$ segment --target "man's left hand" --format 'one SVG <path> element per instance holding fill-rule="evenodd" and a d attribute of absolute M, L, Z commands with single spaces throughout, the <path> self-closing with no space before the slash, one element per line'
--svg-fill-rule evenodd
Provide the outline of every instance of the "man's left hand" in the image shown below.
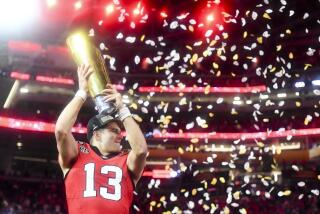
<path fill-rule="evenodd" d="M 112 84 L 107 84 L 105 89 L 101 91 L 101 95 L 102 93 L 104 96 L 103 100 L 106 102 L 110 102 L 111 101 L 115 102 L 116 107 L 117 109 L 121 109 L 123 106 L 124 105 L 122 101 L 122 97 L 120 93 L 116 90 L 115 86 L 111 85 Z"/>

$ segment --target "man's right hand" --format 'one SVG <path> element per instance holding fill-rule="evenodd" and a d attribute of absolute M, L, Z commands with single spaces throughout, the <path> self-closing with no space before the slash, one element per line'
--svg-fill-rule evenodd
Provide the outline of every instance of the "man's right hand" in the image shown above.
<path fill-rule="evenodd" d="M 85 90 L 83 91 L 88 92 L 88 80 L 90 76 L 93 72 L 93 70 L 90 65 L 87 65 L 83 64 L 79 66 L 77 70 L 78 78 L 79 89 L 81 90 Z"/>

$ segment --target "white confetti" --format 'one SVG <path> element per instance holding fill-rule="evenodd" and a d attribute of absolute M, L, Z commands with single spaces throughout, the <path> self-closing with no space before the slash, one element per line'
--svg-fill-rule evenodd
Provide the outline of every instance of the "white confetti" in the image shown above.
<path fill-rule="evenodd" d="M 128 36 L 130 37 L 126 37 L 125 41 L 129 43 L 134 43 L 136 41 L 136 37 Z"/>
<path fill-rule="evenodd" d="M 217 104 L 221 104 L 224 100 L 224 98 L 220 97 L 219 97 L 216 102 Z"/>
<path fill-rule="evenodd" d="M 307 19 L 309 16 L 308 12 L 307 14 L 306 12 L 303 17 L 303 19 Z"/>
<path fill-rule="evenodd" d="M 192 123 L 188 123 L 186 126 L 187 131 L 188 130 L 193 128 L 194 126 L 194 122 L 190 122 Z"/>
<path fill-rule="evenodd" d="M 172 192 L 170 195 L 170 201 L 176 201 L 177 200 L 177 196 L 175 196 Z"/>
<path fill-rule="evenodd" d="M 101 50 L 105 50 L 106 48 L 105 44 L 104 43 L 100 43 L 100 47 L 99 45 L 100 49 Z"/>
<path fill-rule="evenodd" d="M 205 34 L 205 37 L 210 37 L 212 35 L 213 31 L 214 30 L 209 29 L 211 30 L 207 30 Z"/>
<path fill-rule="evenodd" d="M 177 21 L 173 21 L 170 25 L 170 29 L 176 29 L 178 26 L 178 22 Z"/>
<path fill-rule="evenodd" d="M 140 62 L 140 57 L 139 56 L 135 56 L 134 60 L 135 64 L 139 64 Z"/>
<path fill-rule="evenodd" d="M 291 10 L 290 9 L 289 15 L 290 17 L 294 15 L 295 11 Z"/>
<path fill-rule="evenodd" d="M 296 171 L 300 171 L 299 170 L 298 166 L 294 165 L 292 165 L 292 169 Z"/>
<path fill-rule="evenodd" d="M 319 190 L 317 189 L 312 189 L 311 191 L 314 195 L 319 196 Z"/>
<path fill-rule="evenodd" d="M 284 0 L 282 0 L 280 1 L 282 5 L 287 5 L 287 2 Z"/>
<path fill-rule="evenodd" d="M 252 19 L 255 20 L 257 19 L 258 15 L 254 10 L 252 13 Z"/>

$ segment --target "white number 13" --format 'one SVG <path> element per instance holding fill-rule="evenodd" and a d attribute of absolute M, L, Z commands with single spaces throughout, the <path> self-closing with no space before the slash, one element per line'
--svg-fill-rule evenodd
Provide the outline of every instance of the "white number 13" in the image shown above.
<path fill-rule="evenodd" d="M 110 166 L 106 165 L 101 168 L 101 174 L 105 174 L 106 175 L 110 172 L 114 172 L 115 174 L 115 178 L 108 178 L 107 184 L 113 186 L 114 188 L 114 193 L 109 193 L 107 188 L 105 187 L 100 187 L 100 194 L 103 198 L 112 200 L 117 201 L 121 199 L 121 185 L 120 185 L 122 178 L 122 169 L 116 166 Z M 95 164 L 93 163 L 89 163 L 85 165 L 84 169 L 86 173 L 86 187 L 84 191 L 84 197 L 93 197 L 97 196 L 96 191 L 94 187 L 94 176 Z"/>

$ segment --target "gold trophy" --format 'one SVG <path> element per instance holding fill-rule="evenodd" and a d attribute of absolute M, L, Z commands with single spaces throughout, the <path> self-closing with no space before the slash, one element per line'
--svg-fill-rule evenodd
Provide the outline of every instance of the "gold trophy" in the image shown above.
<path fill-rule="evenodd" d="M 88 80 L 88 86 L 90 95 L 93 99 L 97 110 L 98 110 L 99 114 L 113 114 L 116 110 L 116 105 L 112 102 L 106 102 L 102 100 L 101 91 L 105 88 L 106 84 L 111 84 L 108 72 L 105 65 L 105 62 L 98 48 L 95 47 L 91 42 L 89 36 L 82 31 L 78 31 L 69 35 L 67 39 L 67 44 L 77 65 L 85 64 L 90 65 L 93 70 L 93 72 Z"/>

